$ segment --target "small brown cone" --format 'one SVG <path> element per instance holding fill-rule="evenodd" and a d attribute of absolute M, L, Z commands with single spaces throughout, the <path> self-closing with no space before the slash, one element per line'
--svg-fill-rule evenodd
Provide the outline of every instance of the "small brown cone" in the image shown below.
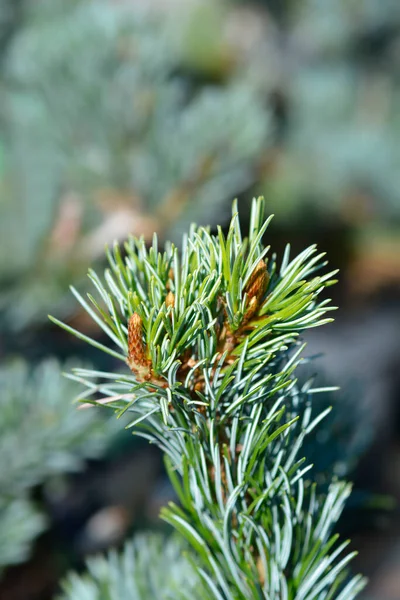
<path fill-rule="evenodd" d="M 264 260 L 260 260 L 253 272 L 246 286 L 245 291 L 248 297 L 248 306 L 244 318 L 245 322 L 249 321 L 258 310 L 268 285 L 269 279 L 269 274 L 267 270 L 267 266 Z"/>
<path fill-rule="evenodd" d="M 128 364 L 133 371 L 139 366 L 145 366 L 149 363 L 146 358 L 144 345 L 142 337 L 143 325 L 141 317 L 137 313 L 133 313 L 129 319 L 128 324 Z"/>
<path fill-rule="evenodd" d="M 269 280 L 269 275 L 267 270 L 267 266 L 264 260 L 260 260 L 256 266 L 246 286 L 245 290 L 250 300 L 254 297 L 257 299 L 258 303 L 260 302 L 266 290 Z"/>
<path fill-rule="evenodd" d="M 259 576 L 259 578 L 261 585 L 264 585 L 265 581 L 265 571 L 263 562 L 260 556 L 258 556 L 256 566 L 257 564 L 257 569 Z"/>
<path fill-rule="evenodd" d="M 169 291 L 165 299 L 165 303 L 167 307 L 172 307 L 172 309 L 175 305 L 175 295 L 170 291 Z"/>

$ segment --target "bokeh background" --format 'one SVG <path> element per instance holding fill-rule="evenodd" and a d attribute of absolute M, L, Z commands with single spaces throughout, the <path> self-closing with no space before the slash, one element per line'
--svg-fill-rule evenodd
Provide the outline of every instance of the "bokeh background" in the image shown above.
<path fill-rule="evenodd" d="M 333 419 L 309 452 L 355 482 L 353 497 L 340 522 L 341 532 L 352 537 L 359 554 L 355 566 L 371 578 L 363 600 L 400 600 L 400 57 L 400 2 L 394 0 L 0 0 L 0 598 L 7 600 L 48 600 L 59 591 L 59 582 L 71 568 L 82 569 L 86 556 L 119 545 L 136 531 L 160 527 L 158 509 L 172 496 L 158 451 L 135 439 L 103 411 L 79 411 L 70 403 L 80 387 L 60 375 L 74 363 L 113 368 L 113 363 L 49 323 L 48 312 L 93 336 L 100 335 L 68 290 L 70 283 L 86 292 L 87 265 L 103 268 L 104 245 L 132 234 L 178 241 L 190 222 L 227 225 L 232 199 L 236 197 L 245 223 L 252 196 L 265 195 L 268 212 L 276 214 L 266 239 L 279 253 L 290 240 L 294 252 L 315 241 L 328 254 L 331 266 L 341 268 L 340 282 L 332 292 L 340 308 L 334 324 L 307 335 L 311 354 L 323 353 L 314 366 L 325 383 L 341 385 L 341 392 L 325 401 L 334 405 Z"/>

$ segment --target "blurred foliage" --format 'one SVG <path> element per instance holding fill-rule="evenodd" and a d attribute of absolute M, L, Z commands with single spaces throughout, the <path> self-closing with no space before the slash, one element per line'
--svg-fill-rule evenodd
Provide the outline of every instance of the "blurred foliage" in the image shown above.
<path fill-rule="evenodd" d="M 254 41 L 259 47 L 259 57 L 248 65 L 275 100 L 276 116 L 282 127 L 276 154 L 261 186 L 275 211 L 301 221 L 307 204 L 315 204 L 323 220 L 335 213 L 357 226 L 368 220 L 382 221 L 389 225 L 392 219 L 400 220 L 400 178 L 398 166 L 400 161 L 400 85 L 398 77 L 400 62 L 400 4 L 395 0 L 390 0 L 383 6 L 379 0 L 358 1 L 330 0 L 319 2 L 307 0 L 300 3 L 281 3 L 278 18 L 276 2 L 267 1 L 259 39 Z"/>
<path fill-rule="evenodd" d="M 206 2 L 207 10 L 202 12 L 202 19 L 193 19 L 193 38 L 199 42 L 214 31 L 212 23 L 221 23 L 221 10 L 225 11 L 218 37 L 220 44 L 215 51 L 216 63 L 220 62 L 221 49 L 231 48 L 230 60 L 226 61 L 249 86 L 256 87 L 265 98 L 270 113 L 273 142 L 269 152 L 264 154 L 254 192 L 266 196 L 268 212 L 275 212 L 281 231 L 308 232 L 315 240 L 315 232 L 333 225 L 340 232 L 335 247 L 330 249 L 331 256 L 341 259 L 342 232 L 348 232 L 348 249 L 352 256 L 348 277 L 343 279 L 349 292 L 364 296 L 400 283 L 400 179 L 398 166 L 400 162 L 400 81 L 398 76 L 400 64 L 400 3 L 390 0 L 383 6 L 379 0 L 358 1 L 336 0 L 302 2 L 267 0 L 259 1 L 223 0 L 212 3 Z M 383 242 L 372 249 L 365 237 Z M 187 44 L 190 51 L 195 46 L 202 57 L 201 43 Z M 192 67 L 196 70 L 199 60 L 192 59 Z M 217 44 L 209 42 L 205 48 L 213 48 Z M 206 52 L 208 65 L 213 62 Z M 366 237 L 359 235 L 367 229 Z"/>
<path fill-rule="evenodd" d="M 97 257 L 107 242 L 123 238 L 130 232 L 150 237 L 154 230 L 173 238 L 193 219 L 214 222 L 224 210 L 227 198 L 254 183 L 256 162 L 267 142 L 268 115 L 255 89 L 232 78 L 222 86 L 210 84 L 196 86 L 180 68 L 182 54 L 174 34 L 176 23 L 163 20 L 142 10 L 105 1 L 78 1 L 41 0 L 28 5 L 23 23 L 10 44 L 0 75 L 1 84 L 0 137 L 2 144 L 1 202 L 0 207 L 2 245 L 7 250 L 0 259 L 0 285 L 10 291 L 3 298 L 3 307 L 7 305 L 8 325 L 17 328 L 43 315 L 50 306 L 61 299 L 68 280 L 76 280 L 82 273 L 82 264 Z"/>
<path fill-rule="evenodd" d="M 34 487 L 47 481 L 53 476 L 78 470 L 82 467 L 86 458 L 94 458 L 104 451 L 115 431 L 113 425 L 101 418 L 97 411 L 79 411 L 71 402 L 77 391 L 76 384 L 62 377 L 59 364 L 52 359 L 42 363 L 31 371 L 23 361 L 14 361 L 0 370 L 0 567 L 24 560 L 29 552 L 29 543 L 44 528 L 45 518 L 29 499 L 30 492 Z"/>
<path fill-rule="evenodd" d="M 19 563 L 25 560 L 29 557 L 33 540 L 43 531 L 46 525 L 46 521 L 44 516 L 34 505 L 34 504 L 26 499 L 12 499 L 0 498 L 0 575 L 4 567 Z"/>
<path fill-rule="evenodd" d="M 259 187 L 270 202 L 270 209 L 277 210 L 279 218 L 305 219 L 305 206 L 315 205 L 322 220 L 338 212 L 342 218 L 360 226 L 367 219 L 375 219 L 388 225 L 393 218 L 400 220 L 399 176 L 400 90 L 398 75 L 400 63 L 400 4 L 395 0 L 388 0 L 384 8 L 379 0 L 363 2 L 342 0 L 291 2 L 232 0 L 228 2 L 205 3 L 208 11 L 202 11 L 203 19 L 193 24 L 194 38 L 200 40 L 213 32 L 212 24 L 220 23 L 221 7 L 225 7 L 225 17 L 216 37 L 231 40 L 237 69 L 242 71 L 242 78 L 257 85 L 269 99 L 270 109 L 274 112 L 273 129 L 276 135 L 276 143 Z M 216 45 L 216 41 L 207 45 L 207 51 Z M 202 51 L 199 43 L 195 46 L 200 56 Z M 215 55 L 217 59 L 222 49 L 218 46 Z M 189 50 L 195 45 L 193 41 L 188 44 Z M 199 59 L 193 58 L 193 67 Z M 228 4 L 232 10 L 226 13 Z"/>
<path fill-rule="evenodd" d="M 20 23 L 23 14 L 23 10 L 26 0 L 0 0 L 0 62 L 14 34 Z"/>
<path fill-rule="evenodd" d="M 108 558 L 100 557 L 89 559 L 88 564 L 88 572 L 82 575 L 70 574 L 62 584 L 64 592 L 58 599 L 62 600 L 147 600 L 152 597 L 161 600 L 176 600 L 190 598 L 201 600 L 206 599 L 208 595 L 191 564 L 185 555 L 184 548 L 180 542 L 174 537 L 167 540 L 156 534 L 140 534 L 135 537 L 134 541 L 127 544 L 122 553 L 118 554 L 114 551 L 109 554 Z"/>
<path fill-rule="evenodd" d="M 99 418 L 96 411 L 78 411 L 71 401 L 76 393 L 76 385 L 61 376 L 59 364 L 55 361 L 49 360 L 41 364 L 30 373 L 28 367 L 20 361 L 0 370 L 1 409 L 0 418 L 0 489 L 9 494 L 17 495 L 22 491 L 37 484 L 53 474 L 79 469 L 82 465 L 82 460 L 87 457 L 95 457 L 104 447 L 107 442 L 107 428 L 103 419 Z"/>
<path fill-rule="evenodd" d="M 212 1 L 163 3 L 46 0 L 11 2 L 3 0 L 3 30 L 7 32 L 0 70 L 0 229 L 3 251 L 0 255 L 0 328 L 19 329 L 41 319 L 51 308 L 66 317 L 71 309 L 65 290 L 69 281 L 79 282 L 86 264 L 100 257 L 104 244 L 132 233 L 150 238 L 155 229 L 163 238 L 177 239 L 191 219 L 200 223 L 224 221 L 228 200 L 250 188 L 267 196 L 268 210 L 277 213 L 280 223 L 320 223 L 335 218 L 357 229 L 370 222 L 378 230 L 400 221 L 399 177 L 400 89 L 398 78 L 400 9 L 396 0 L 390 0 L 385 12 L 377 0 L 362 3 L 330 0 L 322 4 L 308 0 L 302 3 Z"/>

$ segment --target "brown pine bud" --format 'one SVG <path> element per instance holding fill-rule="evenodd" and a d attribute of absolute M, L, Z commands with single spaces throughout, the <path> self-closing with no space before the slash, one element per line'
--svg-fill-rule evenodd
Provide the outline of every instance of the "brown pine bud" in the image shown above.
<path fill-rule="evenodd" d="M 259 304 L 266 290 L 269 280 L 269 274 L 267 270 L 267 266 L 264 260 L 260 260 L 256 266 L 246 286 L 245 291 L 247 294 L 250 301 L 253 297 L 257 299 L 257 304 Z"/>
<path fill-rule="evenodd" d="M 200 381 L 197 381 L 194 386 L 194 390 L 197 391 L 202 391 L 204 388 L 204 383 Z"/>
<path fill-rule="evenodd" d="M 261 585 L 264 585 L 265 581 L 265 573 L 264 564 L 260 556 L 258 556 L 256 563 L 256 567 L 258 572 L 259 578 Z"/>
<path fill-rule="evenodd" d="M 171 283 L 174 279 L 174 271 L 172 267 L 171 267 L 168 272 L 168 279 L 166 283 L 166 290 L 169 291 L 171 286 Z"/>
<path fill-rule="evenodd" d="M 247 323 L 255 314 L 259 308 L 261 302 L 265 293 L 269 280 L 269 275 L 266 263 L 262 260 L 260 260 L 253 272 L 246 286 L 245 291 L 248 297 L 247 308 L 244 318 L 243 324 Z"/>
<path fill-rule="evenodd" d="M 128 364 L 132 370 L 136 370 L 139 366 L 148 366 L 148 361 L 146 358 L 145 349 L 142 337 L 143 327 L 142 319 L 137 313 L 133 313 L 129 319 L 128 324 Z"/>
<path fill-rule="evenodd" d="M 165 299 L 165 303 L 167 307 L 172 307 L 172 309 L 175 305 L 175 295 L 170 291 L 169 291 Z"/>
<path fill-rule="evenodd" d="M 253 296 L 250 300 L 247 305 L 247 309 L 245 315 L 245 322 L 249 321 L 254 315 L 257 311 L 258 307 L 258 301 L 256 296 Z"/>

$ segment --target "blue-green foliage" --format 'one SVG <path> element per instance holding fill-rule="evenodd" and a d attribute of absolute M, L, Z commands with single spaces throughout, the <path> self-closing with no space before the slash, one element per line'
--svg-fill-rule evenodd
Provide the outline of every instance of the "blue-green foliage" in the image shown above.
<path fill-rule="evenodd" d="M 130 413 L 133 431 L 159 445 L 165 454 L 168 472 L 181 504 L 164 507 L 161 515 L 189 541 L 196 555 L 194 563 L 213 597 L 219 600 L 253 598 L 312 600 L 350 600 L 363 586 L 362 577 L 348 578 L 346 567 L 355 553 L 345 554 L 347 541 L 339 543 L 332 531 L 351 489 L 348 484 L 332 479 L 327 488 L 318 488 L 302 452 L 304 441 L 312 435 L 329 410 L 315 411 L 311 397 L 321 389 L 313 388 L 311 381 L 299 389 L 294 376 L 305 346 L 299 342 L 299 331 L 329 322 L 330 301 L 319 297 L 326 287 L 334 283 L 335 271 L 325 273 L 323 256 L 312 246 L 291 260 L 288 246 L 281 262 L 262 243 L 270 219 L 264 221 L 264 203 L 261 198 L 253 203 L 248 237 L 243 239 L 237 213 L 233 216 L 227 237 L 220 230 L 213 236 L 207 228 L 193 226 L 183 240 L 181 251 L 167 244 L 163 253 L 159 253 L 156 236 L 149 250 L 143 240 L 130 239 L 122 252 L 117 244 L 108 254 L 110 266 L 102 279 L 92 270 L 89 275 L 98 295 L 97 301 L 88 293 L 88 302 L 74 289 L 75 297 L 110 338 L 111 347 L 102 345 L 53 318 L 54 322 L 92 345 L 129 364 L 131 371 L 116 375 L 77 369 L 71 377 L 87 384 L 86 398 L 94 393 L 100 395 L 90 401 L 110 404 L 119 414 Z"/>
<path fill-rule="evenodd" d="M 88 560 L 88 572 L 82 575 L 70 574 L 62 583 L 63 592 L 58 600 L 148 600 L 152 598 L 159 600 L 207 600 L 208 594 L 201 581 L 185 555 L 187 548 L 181 544 L 177 538 L 165 539 L 161 536 L 153 534 L 141 534 L 136 536 L 133 542 L 128 542 L 120 555 L 112 551 L 108 557 L 95 557 Z"/>
<path fill-rule="evenodd" d="M 78 411 L 77 406 L 72 404 L 72 397 L 77 393 L 77 386 L 61 376 L 60 366 L 56 360 L 48 360 L 31 370 L 23 361 L 16 361 L 0 368 L 0 568 L 23 560 L 28 557 L 32 540 L 44 529 L 46 517 L 30 498 L 30 492 L 33 487 L 48 481 L 51 477 L 79 469 L 83 466 L 85 458 L 99 456 L 116 430 L 95 411 Z"/>
<path fill-rule="evenodd" d="M 46 523 L 45 517 L 32 502 L 25 498 L 18 498 L 0 497 L 0 575 L 5 567 L 22 562 L 29 557 L 33 540 L 45 529 Z"/>

